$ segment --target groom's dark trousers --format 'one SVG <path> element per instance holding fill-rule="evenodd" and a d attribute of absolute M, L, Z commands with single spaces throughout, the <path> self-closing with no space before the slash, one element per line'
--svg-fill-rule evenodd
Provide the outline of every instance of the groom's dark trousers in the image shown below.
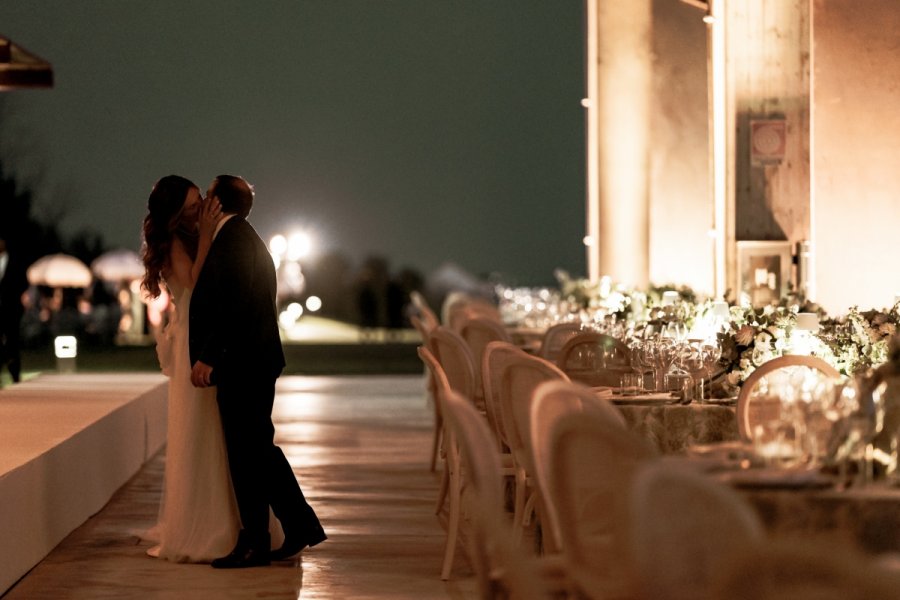
<path fill-rule="evenodd" d="M 292 469 L 281 449 L 273 443 L 274 427 L 270 418 L 274 397 L 275 380 L 244 378 L 237 372 L 232 380 L 231 374 L 219 376 L 217 397 L 222 419 L 232 479 L 244 530 L 251 532 L 268 532 L 269 505 L 281 521 L 285 531 L 317 533 L 322 528 L 297 483 Z"/>

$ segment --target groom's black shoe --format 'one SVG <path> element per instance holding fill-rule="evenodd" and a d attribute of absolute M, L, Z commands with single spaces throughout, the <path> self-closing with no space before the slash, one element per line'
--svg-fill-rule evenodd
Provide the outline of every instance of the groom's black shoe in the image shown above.
<path fill-rule="evenodd" d="M 321 530 L 314 534 L 309 536 L 293 535 L 286 533 L 284 542 L 281 547 L 275 550 L 270 553 L 271 560 L 284 560 L 293 557 L 306 547 L 311 547 L 316 545 L 327 539 L 325 532 Z"/>
<path fill-rule="evenodd" d="M 243 529 L 239 534 L 237 544 L 230 554 L 213 560 L 210 565 L 214 568 L 222 569 L 243 568 L 270 565 L 270 554 L 269 549 L 270 545 L 268 533 L 256 536 L 250 535 Z"/>

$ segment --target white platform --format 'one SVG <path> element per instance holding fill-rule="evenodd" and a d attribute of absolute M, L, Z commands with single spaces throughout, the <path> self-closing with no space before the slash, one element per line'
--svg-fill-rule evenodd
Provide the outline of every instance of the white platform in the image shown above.
<path fill-rule="evenodd" d="M 65 537 L 103 507 L 115 492 L 137 472 L 165 443 L 167 379 L 163 375 L 142 373 L 118 374 L 44 374 L 28 382 L 0 389 L 0 596 L 39 562 Z"/>

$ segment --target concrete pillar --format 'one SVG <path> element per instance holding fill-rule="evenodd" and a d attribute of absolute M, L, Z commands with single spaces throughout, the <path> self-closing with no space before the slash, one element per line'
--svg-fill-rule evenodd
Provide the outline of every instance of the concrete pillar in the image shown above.
<path fill-rule="evenodd" d="M 587 0 L 588 30 L 588 202 L 589 234 L 588 261 L 591 276 L 610 275 L 614 281 L 647 287 L 649 274 L 649 133 L 652 80 L 652 0 Z"/>

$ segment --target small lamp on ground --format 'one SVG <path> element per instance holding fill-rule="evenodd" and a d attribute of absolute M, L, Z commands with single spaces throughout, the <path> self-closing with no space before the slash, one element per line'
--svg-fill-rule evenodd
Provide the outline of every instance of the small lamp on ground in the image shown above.
<path fill-rule="evenodd" d="M 77 346 L 77 339 L 73 336 L 57 336 L 54 341 L 54 346 L 58 372 L 67 373 L 75 372 L 76 368 Z"/>

